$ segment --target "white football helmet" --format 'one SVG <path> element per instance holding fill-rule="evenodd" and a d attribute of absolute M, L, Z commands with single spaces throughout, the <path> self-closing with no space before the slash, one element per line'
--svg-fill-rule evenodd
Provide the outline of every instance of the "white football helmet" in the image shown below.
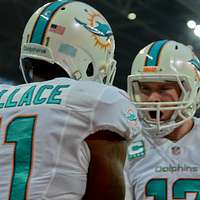
<path fill-rule="evenodd" d="M 198 59 L 194 54 L 190 48 L 180 43 L 173 41 L 161 40 L 150 44 L 141 50 L 136 56 L 132 65 L 131 75 L 128 76 L 128 92 L 132 100 L 136 106 L 139 112 L 143 126 L 145 132 L 155 137 L 162 137 L 167 135 L 171 132 L 176 128 L 183 124 L 186 120 L 190 119 L 194 116 L 196 109 L 200 107 L 200 63 Z M 181 91 L 180 99 L 176 102 L 145 102 L 141 99 L 140 86 L 140 82 L 165 82 L 170 81 L 177 83 Z M 174 111 L 169 121 L 160 121 L 160 115 L 163 110 L 172 110 Z M 150 111 L 154 111 L 156 116 L 154 121 L 148 119 L 147 114 Z"/>
<path fill-rule="evenodd" d="M 68 73 L 69 77 L 78 80 L 92 80 L 108 84 L 112 84 L 115 75 L 116 67 L 116 62 L 113 57 L 114 57 L 115 42 L 111 28 L 109 24 L 100 12 L 85 3 L 68 0 L 59 0 L 47 4 L 39 8 L 31 17 L 26 25 L 23 35 L 20 58 L 20 67 L 26 82 L 31 82 L 31 73 L 27 71 L 24 60 L 28 58 L 45 61 L 52 64 L 57 64 Z"/>

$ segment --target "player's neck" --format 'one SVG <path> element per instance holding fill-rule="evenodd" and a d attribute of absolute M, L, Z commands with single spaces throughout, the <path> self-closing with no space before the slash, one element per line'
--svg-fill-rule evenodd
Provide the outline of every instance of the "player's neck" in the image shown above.
<path fill-rule="evenodd" d="M 194 123 L 193 119 L 189 119 L 191 120 L 186 121 L 183 125 L 177 128 L 172 132 L 168 135 L 167 134 L 166 138 L 172 141 L 176 142 L 182 138 L 189 133 L 189 132 L 193 127 Z"/>

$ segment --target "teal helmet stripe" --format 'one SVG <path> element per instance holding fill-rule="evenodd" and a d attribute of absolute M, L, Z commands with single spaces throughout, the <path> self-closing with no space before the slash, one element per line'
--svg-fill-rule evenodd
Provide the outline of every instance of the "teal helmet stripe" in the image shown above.
<path fill-rule="evenodd" d="M 46 7 L 45 8 L 40 14 L 40 15 L 37 20 L 33 29 L 30 41 L 32 43 L 42 44 L 43 42 L 44 36 L 47 28 L 52 18 L 57 10 L 66 4 L 69 4 L 67 3 L 72 2 L 72 0 L 60 0 L 62 1 L 57 1 L 52 3 Z"/>
<path fill-rule="evenodd" d="M 169 40 L 159 40 L 161 41 L 154 42 L 150 48 L 148 54 L 147 58 L 146 56 L 145 66 L 156 66 L 158 65 L 158 61 L 159 59 L 160 53 L 163 47 L 168 41 Z"/>

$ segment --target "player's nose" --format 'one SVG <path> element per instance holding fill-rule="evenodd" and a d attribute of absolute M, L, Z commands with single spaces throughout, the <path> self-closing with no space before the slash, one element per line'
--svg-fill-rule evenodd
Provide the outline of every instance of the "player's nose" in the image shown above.
<path fill-rule="evenodd" d="M 162 97 L 163 96 L 156 91 L 154 91 L 150 93 L 148 99 L 149 102 L 160 102 Z"/>

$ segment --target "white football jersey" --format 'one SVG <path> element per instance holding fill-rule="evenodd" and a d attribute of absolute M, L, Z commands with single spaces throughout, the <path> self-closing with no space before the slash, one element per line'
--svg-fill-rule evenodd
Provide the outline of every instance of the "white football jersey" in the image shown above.
<path fill-rule="evenodd" d="M 126 168 L 126 177 L 128 181 L 127 185 L 129 188 L 130 193 L 127 192 L 126 200 L 177 200 L 179 199 L 184 200 L 200 200 L 200 150 L 199 152 L 200 144 L 200 119 L 194 118 L 194 126 L 191 131 L 177 142 L 173 142 L 165 138 L 159 139 L 153 139 L 146 135 L 138 135 L 132 144 L 128 147 L 128 156 Z M 128 196 L 132 192 L 132 197 Z"/>
<path fill-rule="evenodd" d="M 140 127 L 134 107 L 127 98 L 125 92 L 117 88 L 87 81 L 76 81 L 65 78 L 60 78 L 44 82 L 27 84 L 16 86 L 0 85 L 0 188 L 0 200 L 80 200 L 85 193 L 87 177 L 87 172 L 90 160 L 90 152 L 88 147 L 84 140 L 87 136 L 101 130 L 110 130 L 115 132 L 128 140 L 132 138 L 138 131 Z"/>

